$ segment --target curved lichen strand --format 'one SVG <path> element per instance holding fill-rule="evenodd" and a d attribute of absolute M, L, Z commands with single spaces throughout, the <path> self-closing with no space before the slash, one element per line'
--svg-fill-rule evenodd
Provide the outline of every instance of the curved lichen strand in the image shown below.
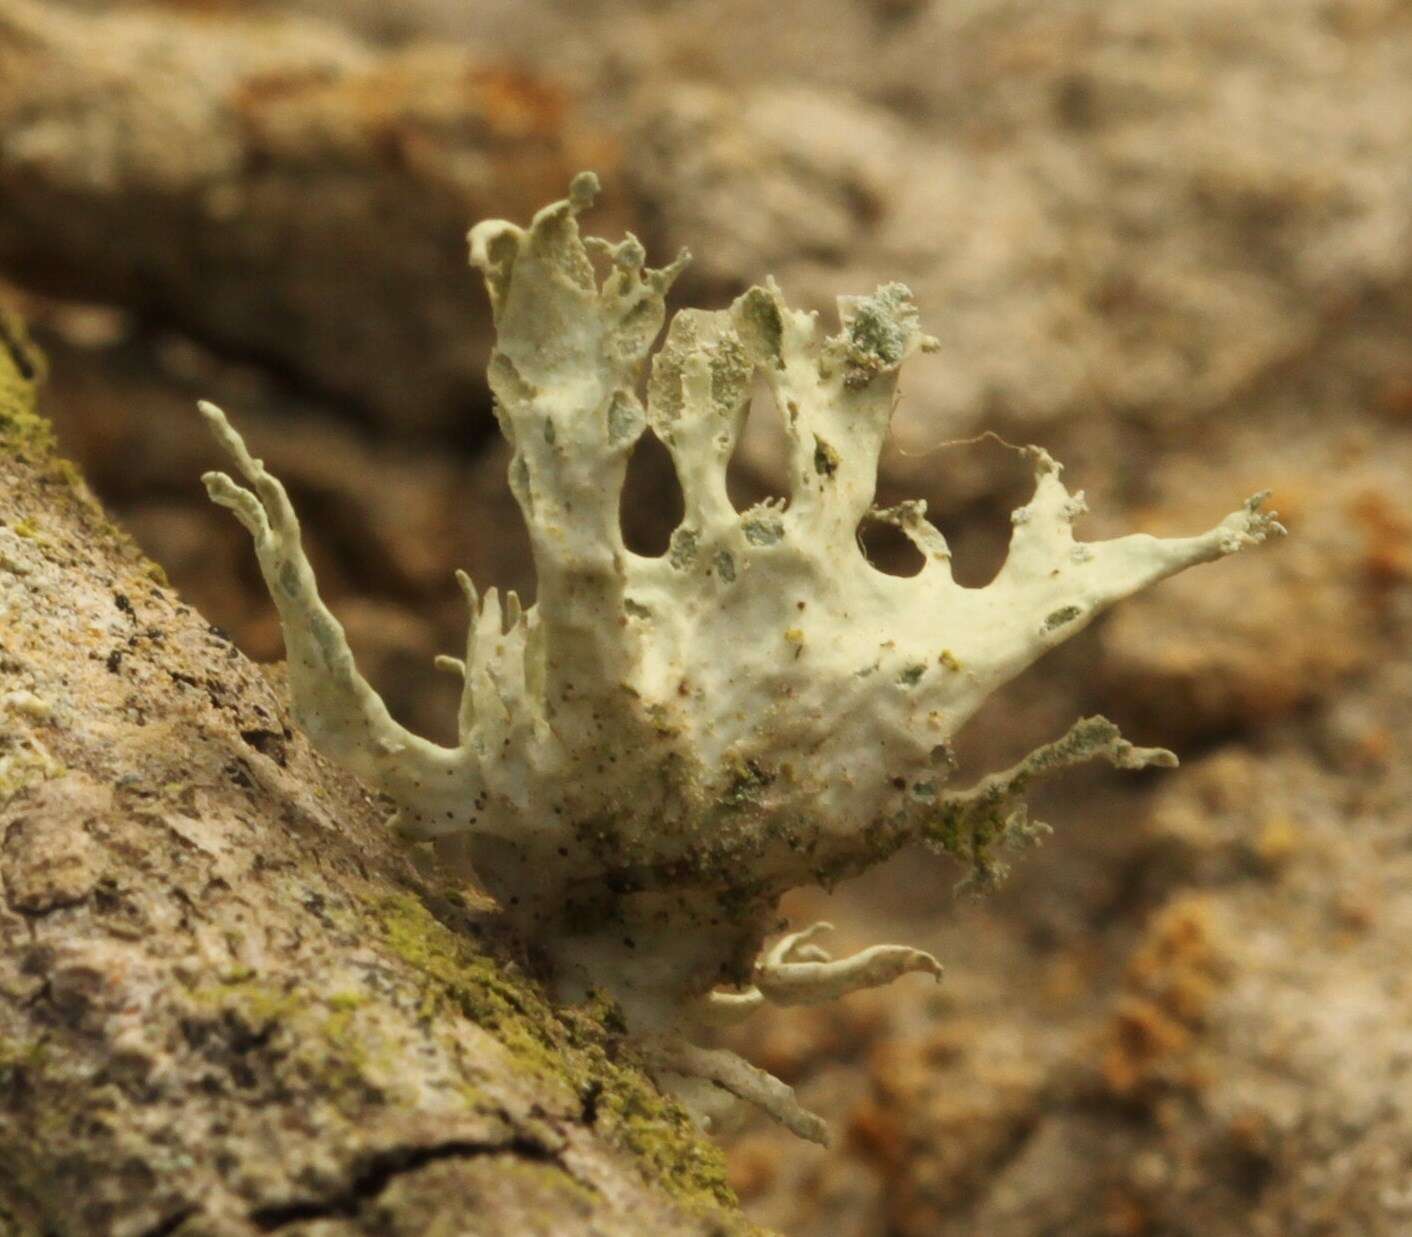
<path fill-rule="evenodd" d="M 767 1000 L 778 1005 L 816 1004 L 838 999 L 853 992 L 885 985 L 907 973 L 927 973 L 939 981 L 943 973 L 941 964 L 929 953 L 901 945 L 877 945 L 836 961 L 825 950 L 811 943 L 816 935 L 831 928 L 828 923 L 818 923 L 803 931 L 787 935 L 762 958 L 755 971 L 755 984 Z"/>
<path fill-rule="evenodd" d="M 1177 765 L 1177 757 L 1166 749 L 1137 747 L 1123 739 L 1117 727 L 1105 718 L 1096 716 L 1077 721 L 1062 738 L 1039 748 L 1008 769 L 988 776 L 971 789 L 943 795 L 921 823 L 922 840 L 968 865 L 965 887 L 993 888 L 1009 870 L 998 852 L 1019 850 L 1034 844 L 1050 831 L 1047 825 L 1031 819 L 1022 796 L 1036 777 L 1092 760 L 1106 760 L 1116 768 L 1130 770 Z"/>
<path fill-rule="evenodd" d="M 798 1101 L 792 1088 L 774 1076 L 749 1064 L 736 1054 L 727 1050 L 703 1048 L 677 1037 L 655 1036 L 644 1040 L 643 1050 L 645 1058 L 667 1087 L 686 1101 L 689 1108 L 707 1103 L 692 1082 L 705 1083 L 760 1108 L 799 1137 L 826 1146 L 829 1140 L 827 1125 L 818 1115 L 807 1110 Z"/>
<path fill-rule="evenodd" d="M 404 804 L 413 805 L 452 797 L 459 805 L 479 793 L 477 768 L 455 750 L 442 748 L 406 730 L 392 718 L 384 702 L 359 673 L 342 628 L 320 598 L 314 575 L 302 547 L 299 523 L 284 488 L 248 450 L 219 407 L 203 402 L 199 408 L 216 440 L 232 458 L 253 491 L 240 487 L 224 472 L 208 472 L 202 477 L 212 501 L 231 510 L 252 536 L 262 574 L 279 611 L 286 645 L 289 681 L 294 715 L 316 745 Z"/>
<path fill-rule="evenodd" d="M 832 925 L 821 922 L 783 937 L 760 956 L 753 971 L 753 985 L 740 991 L 718 990 L 709 993 L 692 1007 L 693 1019 L 710 1026 L 732 1026 L 756 1012 L 766 1001 L 780 1006 L 825 1003 L 868 988 L 885 986 L 906 973 L 928 973 L 940 982 L 944 970 L 933 955 L 907 946 L 878 944 L 838 961 L 813 941 L 818 934 L 832 929 Z"/>

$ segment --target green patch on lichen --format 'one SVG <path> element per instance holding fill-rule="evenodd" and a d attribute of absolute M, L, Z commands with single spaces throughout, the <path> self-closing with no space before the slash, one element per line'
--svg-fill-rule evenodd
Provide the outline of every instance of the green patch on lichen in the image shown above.
<path fill-rule="evenodd" d="M 534 1077 L 561 1082 L 596 1112 L 595 1129 L 612 1143 L 633 1154 L 645 1174 L 685 1205 L 701 1208 L 733 1208 L 738 1204 L 726 1181 L 721 1153 L 700 1136 L 685 1111 L 674 1101 L 662 1096 L 630 1059 L 630 1051 L 615 1038 L 622 1032 L 621 1014 L 603 997 L 582 1008 L 556 1008 L 529 978 L 519 973 L 513 964 L 478 952 L 473 941 L 450 930 L 412 893 L 384 897 L 371 908 L 371 917 L 385 946 L 423 979 L 422 1015 L 430 1019 L 466 1017 L 492 1034 L 507 1050 L 513 1063 Z"/>
<path fill-rule="evenodd" d="M 753 370 L 739 336 L 728 330 L 722 333 L 711 353 L 710 366 L 711 381 L 710 396 L 718 411 L 727 416 L 747 398 Z"/>
<path fill-rule="evenodd" d="M 721 797 L 721 805 L 729 810 L 738 810 L 758 803 L 765 789 L 774 781 L 774 777 L 753 760 L 741 760 L 735 757 L 730 769 L 730 780 Z"/>
<path fill-rule="evenodd" d="M 642 409 L 635 401 L 620 391 L 614 393 L 607 410 L 607 419 L 609 442 L 613 445 L 619 445 L 635 442 L 644 429 L 646 422 Z"/>
<path fill-rule="evenodd" d="M 784 526 L 779 518 L 771 514 L 748 514 L 742 522 L 742 528 L 747 541 L 756 546 L 767 546 L 779 543 L 784 538 Z"/>
<path fill-rule="evenodd" d="M 760 360 L 770 362 L 783 369 L 783 322 L 776 296 L 769 290 L 756 286 L 747 290 L 735 304 L 736 320 L 741 338 L 747 348 Z"/>
<path fill-rule="evenodd" d="M 692 564 L 696 557 L 699 541 L 699 534 L 696 530 L 682 526 L 673 533 L 669 548 L 669 561 L 674 568 L 684 570 Z"/>
<path fill-rule="evenodd" d="M 910 290 L 899 282 L 881 286 L 871 297 L 860 298 L 854 307 L 844 335 L 845 383 L 850 389 L 865 386 L 878 374 L 895 370 L 904 358 L 908 339 L 915 329 L 917 316 Z"/>
<path fill-rule="evenodd" d="M 1052 612 L 1045 618 L 1043 627 L 1046 632 L 1050 632 L 1078 618 L 1082 612 L 1081 608 L 1075 605 L 1068 605 Z"/>

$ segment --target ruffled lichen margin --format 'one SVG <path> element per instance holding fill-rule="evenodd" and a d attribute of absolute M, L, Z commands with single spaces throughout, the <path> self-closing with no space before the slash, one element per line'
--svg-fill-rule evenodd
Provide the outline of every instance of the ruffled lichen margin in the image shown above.
<path fill-rule="evenodd" d="M 1208 532 L 1176 540 L 1137 535 L 1088 544 L 1072 534 L 1084 504 L 1043 449 L 1023 448 L 1037 479 L 1033 498 L 1016 512 L 1008 560 L 987 588 L 963 588 L 952 579 L 948 546 L 919 501 L 880 511 L 873 503 L 877 466 L 904 361 L 933 345 L 903 284 L 838 299 L 839 331 L 825 338 L 815 315 L 790 309 L 773 282 L 749 290 L 724 311 L 680 310 L 654 356 L 668 290 L 688 258 L 650 269 L 640 242 L 581 238 L 578 221 L 599 187 L 586 173 L 527 227 L 485 221 L 470 232 L 471 263 L 485 276 L 499 338 L 488 369 L 501 428 L 514 449 L 508 479 L 528 525 L 539 585 L 534 607 L 459 577 L 471 617 L 465 656 L 441 661 L 464 680 L 457 745 L 443 748 L 403 729 L 357 670 L 339 624 L 321 601 L 287 495 L 213 405 L 202 412 L 251 489 L 218 472 L 205 476 L 208 492 L 247 526 L 284 627 L 295 716 L 316 744 L 396 801 L 400 832 L 462 855 L 543 964 L 560 1001 L 610 997 L 659 1080 L 707 1122 L 746 1099 L 806 1138 L 823 1141 L 827 1132 L 782 1083 L 733 1054 L 694 1043 L 703 1027 L 744 1018 L 761 1005 L 824 1001 L 916 971 L 941 976 L 936 958 L 891 944 L 835 961 L 806 928 L 766 947 L 782 892 L 802 884 L 832 884 L 916 843 L 954 854 L 983 885 L 1003 873 L 1003 855 L 1043 829 L 1025 815 L 1022 793 L 1036 775 L 1097 757 L 1124 769 L 1176 762 L 1169 751 L 1134 748 L 1103 718 L 1084 719 L 1057 741 L 967 791 L 949 791 L 950 740 L 991 693 L 1115 602 L 1181 569 L 1225 556 L 1281 530 L 1256 496 Z M 623 543 L 619 507 L 629 455 L 649 426 L 672 454 L 686 511 L 662 558 L 634 555 Z M 758 377 L 767 384 L 792 445 L 788 500 L 735 511 L 724 482 Z M 857 530 L 868 519 L 894 523 L 922 553 L 924 568 L 910 579 L 885 575 L 864 558 Z"/>

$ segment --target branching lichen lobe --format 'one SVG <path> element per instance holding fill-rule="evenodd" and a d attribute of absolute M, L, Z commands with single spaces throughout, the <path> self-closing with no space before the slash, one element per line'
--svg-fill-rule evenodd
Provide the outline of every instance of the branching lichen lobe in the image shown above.
<path fill-rule="evenodd" d="M 744 1016 L 762 1004 L 825 1000 L 914 971 L 941 974 L 930 954 L 888 945 L 835 961 L 805 932 L 763 949 L 786 889 L 850 876 L 917 842 L 958 856 L 982 886 L 1004 875 L 999 851 L 1031 841 L 1043 828 L 1026 817 L 1020 795 L 1034 775 L 1096 757 L 1126 768 L 1173 762 L 1169 752 L 1133 748 L 1103 719 L 1088 719 L 1017 766 L 959 794 L 945 791 L 950 739 L 992 692 L 1121 598 L 1193 564 L 1216 559 L 1282 530 L 1254 499 L 1204 535 L 1164 541 L 1143 535 L 1080 544 L 1071 530 L 1084 502 L 1061 484 L 1059 465 L 1032 446 L 1036 493 L 1016 514 L 1009 559 L 986 589 L 963 588 L 953 580 L 945 541 L 915 501 L 882 512 L 873 506 L 877 466 L 904 361 L 932 345 L 903 284 L 839 300 L 840 333 L 824 338 L 815 316 L 790 309 L 772 280 L 720 311 L 681 310 L 650 365 L 645 405 L 638 394 L 670 286 L 687 257 L 653 270 L 633 236 L 615 245 L 579 235 L 577 216 L 591 204 L 598 182 L 587 173 L 527 228 L 492 220 L 470 232 L 471 262 L 484 273 L 499 337 L 488 371 L 502 429 L 514 449 L 509 481 L 528 524 L 540 589 L 534 607 L 460 577 L 471 617 L 464 657 L 440 663 L 465 678 L 456 747 L 439 747 L 402 729 L 357 670 L 340 626 L 320 600 L 288 498 L 215 407 L 202 410 L 252 489 L 212 472 L 207 489 L 248 527 L 284 626 L 295 712 L 314 741 L 398 803 L 398 828 L 415 840 L 455 838 L 523 938 L 547 961 L 556 997 L 569 1003 L 608 993 L 661 1081 L 706 1121 L 740 1099 L 757 1103 L 804 1137 L 823 1139 L 823 1124 L 799 1107 L 788 1087 L 735 1057 L 691 1044 L 699 1026 Z M 624 546 L 618 508 L 630 449 L 649 427 L 670 452 L 683 493 L 684 517 L 662 558 L 641 557 Z M 792 446 L 790 499 L 736 513 L 724 480 L 758 375 L 770 389 Z M 922 571 L 905 579 L 878 572 L 860 551 L 856 531 L 867 518 L 893 522 L 924 556 Z"/>

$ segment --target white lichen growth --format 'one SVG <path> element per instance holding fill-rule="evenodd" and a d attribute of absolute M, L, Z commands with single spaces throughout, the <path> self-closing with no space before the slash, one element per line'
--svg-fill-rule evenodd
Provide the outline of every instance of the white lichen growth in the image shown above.
<path fill-rule="evenodd" d="M 826 1001 L 915 971 L 941 975 L 930 954 L 887 944 L 835 961 L 814 940 L 817 926 L 763 950 L 781 894 L 795 885 L 836 883 L 917 842 L 957 855 L 981 883 L 996 879 L 1005 850 L 1034 836 L 1020 797 L 1034 775 L 1097 757 L 1126 768 L 1175 763 L 1169 752 L 1131 747 L 1106 720 L 1089 718 L 1012 769 L 959 794 L 946 790 L 950 739 L 992 692 L 1119 599 L 1193 564 L 1220 558 L 1280 530 L 1255 499 L 1199 537 L 1076 542 L 1071 525 L 1083 507 L 1044 450 L 1026 448 L 1037 475 L 1034 497 L 1016 516 L 1008 560 L 990 586 L 966 589 L 952 580 L 947 545 L 918 502 L 874 509 L 875 476 L 903 361 L 932 345 L 902 284 L 839 300 L 840 332 L 824 337 L 814 315 L 789 309 L 773 282 L 749 290 L 727 310 L 677 312 L 640 396 L 649 351 L 665 320 L 664 295 L 687 259 L 651 270 L 635 237 L 614 245 L 580 236 L 576 217 L 592 202 L 598 182 L 586 173 L 526 228 L 486 221 L 470 232 L 471 262 L 485 274 L 499 338 L 488 369 L 502 430 L 514 448 L 509 480 L 529 527 L 539 584 L 534 607 L 460 579 L 471 615 L 465 657 L 440 663 L 464 677 L 457 746 L 441 747 L 404 730 L 358 672 L 340 626 L 321 601 L 288 498 L 214 406 L 202 411 L 254 492 L 215 472 L 204 478 L 210 494 L 248 527 L 284 626 L 294 713 L 315 744 L 398 803 L 397 828 L 413 839 L 459 838 L 482 882 L 541 956 L 560 999 L 610 992 L 660 1078 L 705 1118 L 732 1096 L 757 1103 L 802 1136 L 822 1141 L 825 1129 L 784 1084 L 727 1052 L 691 1043 L 701 1028 L 743 1018 L 762 1005 Z M 662 558 L 639 557 L 624 546 L 619 509 L 627 459 L 648 425 L 672 453 L 686 512 Z M 758 373 L 767 382 L 793 445 L 789 501 L 736 512 L 724 483 Z M 904 579 L 875 569 L 858 546 L 862 521 L 894 523 L 925 556 L 921 573 Z"/>

